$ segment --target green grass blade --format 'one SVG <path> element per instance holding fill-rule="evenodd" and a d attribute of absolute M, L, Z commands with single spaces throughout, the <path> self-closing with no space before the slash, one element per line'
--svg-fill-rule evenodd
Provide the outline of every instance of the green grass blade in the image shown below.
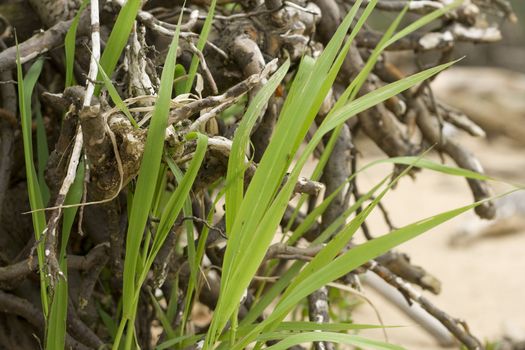
<path fill-rule="evenodd" d="M 382 160 L 381 163 L 391 163 L 395 164 L 404 165 L 414 164 L 414 167 L 432 170 L 438 172 L 449 175 L 463 177 L 471 179 L 481 180 L 485 181 L 496 180 L 489 176 L 466 169 L 440 164 L 427 159 L 415 159 L 418 157 L 394 157 L 388 159 Z"/>
<path fill-rule="evenodd" d="M 67 281 L 61 278 L 57 283 L 53 297 L 53 299 L 51 303 L 46 335 L 46 345 L 45 349 L 65 349 L 66 326 L 67 318 L 68 296 L 68 290 Z M 64 260 L 60 265 L 66 279 L 67 277 L 67 264 Z"/>
<path fill-rule="evenodd" d="M 118 109 L 125 114 L 128 119 L 133 126 L 138 129 L 139 126 L 131 114 L 125 103 L 123 101 L 117 91 L 112 82 L 106 73 L 102 65 L 98 61 L 97 63 L 99 70 L 99 74 L 102 78 L 105 86 L 113 102 Z"/>
<path fill-rule="evenodd" d="M 258 238 L 256 244 L 266 247 L 270 243 L 273 233 L 277 227 L 282 216 L 301 170 L 311 154 L 324 135 L 351 117 L 374 105 L 383 101 L 405 90 L 451 65 L 453 63 L 449 63 L 419 73 L 374 91 L 350 103 L 336 111 L 331 119 L 327 119 L 321 125 L 301 156 L 289 177 L 289 179 L 275 200 L 273 206 L 269 208 L 260 224 L 261 229 L 254 230 L 254 236 Z M 243 247 L 248 252 L 235 264 L 240 267 L 236 274 L 232 275 L 234 280 L 241 285 L 252 278 L 248 275 L 256 270 L 264 256 L 265 252 L 257 252 Z M 245 339 L 235 346 L 235 349 L 239 349 L 248 344 L 252 339 Z M 237 297 L 239 290 L 234 290 L 229 295 L 234 301 Z M 256 327 L 250 336 L 255 338 L 260 328 Z"/>
<path fill-rule="evenodd" d="M 197 259 L 196 249 L 194 243 L 194 235 L 193 222 L 190 220 L 185 220 L 184 224 L 186 228 L 187 242 L 188 261 L 190 268 L 190 277 L 187 290 L 184 310 L 181 323 L 181 330 L 184 330 L 186 325 L 187 320 L 191 311 L 191 306 L 193 303 L 193 295 L 194 289 L 197 285 L 198 273 L 200 263 Z M 184 180 L 184 175 L 172 159 L 167 158 L 167 162 L 169 167 L 179 184 Z M 188 196 L 184 203 L 182 210 L 185 217 L 193 217 L 192 209 L 192 205 L 190 197 Z"/>
<path fill-rule="evenodd" d="M 46 132 L 44 122 L 41 111 L 41 106 L 39 101 L 35 98 L 34 108 L 35 106 L 35 119 L 37 128 L 36 132 L 37 140 L 37 152 L 38 166 L 37 168 L 38 180 L 40 187 L 40 191 L 42 195 L 42 198 L 44 205 L 48 203 L 50 196 L 50 192 L 46 182 L 45 181 L 45 171 L 47 163 L 49 156 L 49 151 Z"/>
<path fill-rule="evenodd" d="M 155 349 L 158 350 L 172 349 L 176 345 L 181 344 L 177 349 L 182 348 L 180 349 L 184 349 L 188 346 L 194 345 L 204 337 L 205 336 L 199 335 L 183 335 L 185 336 L 180 336 L 166 341 L 158 345 Z"/>
<path fill-rule="evenodd" d="M 186 75 L 186 71 L 183 65 L 179 64 L 176 65 L 174 80 L 174 86 L 175 96 L 177 96 L 184 93 L 185 89 L 185 85 L 187 77 L 185 77 Z"/>
<path fill-rule="evenodd" d="M 205 156 L 207 147 L 207 136 L 197 133 L 191 133 L 186 136 L 189 139 L 197 138 L 197 147 L 192 160 L 186 173 L 175 190 L 170 197 L 160 218 L 160 221 L 155 236 L 148 254 L 145 258 L 143 265 L 137 271 L 138 279 L 137 277 L 136 287 L 132 296 L 132 307 L 135 308 L 140 294 L 140 289 L 145 280 L 154 260 L 161 248 L 173 225 L 184 205 L 189 195 L 192 186 Z M 173 161 L 168 159 L 168 163 L 172 163 L 173 167 Z"/>
<path fill-rule="evenodd" d="M 64 208 L 61 235 L 61 247 L 59 255 L 59 261 L 61 270 L 65 275 L 67 279 L 59 279 L 52 301 L 50 311 L 46 339 L 46 349 L 65 349 L 66 325 L 67 318 L 68 298 L 67 269 L 66 250 L 68 241 L 78 207 Z M 67 205 L 80 203 L 82 197 L 84 174 L 84 163 L 80 162 L 74 181 L 67 194 L 64 204 Z"/>
<path fill-rule="evenodd" d="M 98 304 L 97 305 L 97 310 L 101 320 L 105 328 L 105 329 L 109 334 L 112 340 L 114 340 L 116 335 L 118 326 L 114 319 Z"/>
<path fill-rule="evenodd" d="M 342 107 L 335 112 L 331 118 L 325 120 L 318 130 L 319 134 L 324 134 L 335 128 L 335 127 L 348 119 L 352 116 L 356 115 L 373 106 L 386 100 L 391 97 L 396 95 L 446 69 L 457 62 L 459 60 L 455 60 L 417 73 L 403 79 L 379 88 L 370 93 L 355 100 Z"/>
<path fill-rule="evenodd" d="M 169 302 L 167 306 L 166 315 L 170 323 L 174 323 L 173 322 L 175 318 L 178 305 L 178 301 L 179 281 L 179 275 L 178 273 L 175 277 L 174 281 L 172 283 L 171 294 L 170 292 Z"/>
<path fill-rule="evenodd" d="M 385 46 L 389 46 L 396 41 L 408 35 L 418 29 L 428 24 L 442 16 L 453 9 L 461 5 L 465 0 L 455 0 L 447 5 L 428 14 L 422 17 L 411 23 L 406 27 L 397 33 L 385 43 Z"/>
<path fill-rule="evenodd" d="M 288 331 L 299 332 L 320 330 L 321 331 L 327 331 L 338 332 L 352 330 L 375 329 L 385 328 L 384 326 L 365 324 L 348 323 L 342 322 L 326 323 L 308 322 L 296 321 L 294 322 L 283 322 L 276 328 L 276 332 Z M 388 326 L 389 329 L 393 326 Z"/>
<path fill-rule="evenodd" d="M 165 131 L 170 107 L 176 61 L 176 55 L 179 37 L 181 16 L 179 20 L 179 25 L 171 43 L 162 74 L 159 93 L 148 131 L 145 148 L 140 168 L 134 197 L 129 218 L 129 223 L 126 238 L 126 255 L 124 264 L 123 311 L 123 316 L 113 348 L 118 350 L 126 322 L 134 317 L 134 301 L 140 245 L 153 200 L 155 188 L 163 151 Z M 122 15 L 139 8 L 140 1 L 133 1 L 129 0 L 119 15 L 120 20 Z M 134 21 L 136 12 L 134 12 L 129 20 Z M 106 72 L 112 71 L 106 67 Z M 109 50 L 106 48 L 105 53 Z"/>
<path fill-rule="evenodd" d="M 197 49 L 202 52 L 207 41 L 209 33 L 211 29 L 212 24 L 217 1 L 218 0 L 212 0 L 204 23 L 197 43 Z M 195 54 L 193 56 L 185 85 L 184 92 L 189 93 L 192 87 L 199 63 L 199 57 Z"/>
<path fill-rule="evenodd" d="M 153 305 L 155 309 L 156 314 L 162 326 L 163 331 L 166 333 L 167 339 L 172 339 L 176 337 L 175 331 L 173 329 L 165 313 L 162 309 L 159 303 L 156 298 L 151 291 L 152 290 L 148 290 Z"/>
<path fill-rule="evenodd" d="M 31 81 L 25 82 L 23 75 L 18 48 L 18 42 L 16 42 L 17 50 L 17 79 L 18 85 L 19 107 L 21 118 L 22 135 L 24 150 L 24 157 L 27 181 L 27 187 L 32 215 L 33 227 L 36 241 L 39 241 L 42 233 L 46 227 L 46 219 L 43 211 L 33 211 L 44 207 L 37 176 L 33 162 L 32 136 L 31 121 L 31 96 L 34 85 L 37 79 L 35 76 L 41 69 L 43 61 L 39 59 L 35 64 L 31 74 Z M 49 309 L 49 302 L 47 290 L 47 283 L 43 269 L 44 263 L 43 244 L 37 245 L 37 251 L 40 275 L 40 289 L 41 299 L 44 316 L 47 317 Z M 33 82 L 32 86 L 29 85 Z"/>
<path fill-rule="evenodd" d="M 149 253 L 148 261 L 152 263 L 154 258 L 157 254 L 170 230 L 178 216 L 188 196 L 199 169 L 204 159 L 207 147 L 207 136 L 199 133 L 192 133 L 187 135 L 188 139 L 197 138 L 197 147 L 192 160 L 183 178 L 171 196 L 161 216 L 157 231 Z M 172 163 L 172 160 L 168 160 L 168 164 Z"/>
<path fill-rule="evenodd" d="M 81 5 L 74 18 L 71 25 L 66 34 L 64 44 L 65 42 L 65 56 L 66 70 L 65 87 L 69 87 L 75 84 L 74 75 L 73 76 L 74 68 L 75 55 L 76 43 L 76 34 L 79 21 L 82 13 L 88 4 L 89 4 L 90 0 L 84 0 Z"/>
<path fill-rule="evenodd" d="M 123 50 L 126 45 L 142 2 L 141 0 L 127 0 L 125 4 L 122 8 L 119 13 L 100 59 L 100 63 L 104 70 L 108 75 L 112 74 L 115 68 Z M 95 96 L 100 93 L 101 86 L 97 85 L 95 89 Z M 178 35 L 176 32 L 174 40 L 178 40 Z M 173 79 L 173 74 L 169 78 Z"/>
<path fill-rule="evenodd" d="M 290 63 L 288 59 L 260 90 L 251 102 L 238 127 L 233 138 L 232 147 L 228 163 L 228 168 L 226 178 L 226 190 L 225 194 L 226 206 L 226 232 L 229 233 L 232 228 L 234 220 L 242 202 L 244 191 L 244 175 L 246 167 L 245 162 L 245 151 L 249 145 L 251 131 L 264 106 L 284 77 L 289 68 Z"/>
<path fill-rule="evenodd" d="M 399 346 L 358 336 L 331 332 L 305 332 L 307 333 L 296 334 L 288 336 L 277 344 L 266 348 L 269 350 L 284 350 L 298 344 L 319 341 L 325 341 L 335 343 L 350 345 L 361 348 L 385 350 L 401 350 L 405 349 Z"/>

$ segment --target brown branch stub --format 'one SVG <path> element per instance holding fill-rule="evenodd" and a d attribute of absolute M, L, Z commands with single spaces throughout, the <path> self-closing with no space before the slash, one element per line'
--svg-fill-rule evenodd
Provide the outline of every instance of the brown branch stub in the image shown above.
<path fill-rule="evenodd" d="M 394 252 L 389 252 L 377 258 L 377 261 L 383 265 L 396 275 L 411 283 L 418 285 L 424 289 L 428 290 L 435 294 L 439 294 L 441 290 L 441 282 L 422 268 L 411 264 L 410 259 L 406 254 Z"/>
<path fill-rule="evenodd" d="M 63 44 L 64 39 L 68 29 L 69 29 L 73 20 L 68 20 L 59 22 L 46 31 L 39 32 L 19 45 L 20 59 L 21 63 L 26 63 L 35 58 Z M 15 68 L 16 64 L 16 47 L 14 46 L 0 52 L 0 72 L 1 72 Z"/>

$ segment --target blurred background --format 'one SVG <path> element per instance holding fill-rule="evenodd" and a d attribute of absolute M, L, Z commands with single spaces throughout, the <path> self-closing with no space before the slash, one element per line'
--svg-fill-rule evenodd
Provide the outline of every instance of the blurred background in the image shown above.
<path fill-rule="evenodd" d="M 514 350 L 525 348 L 525 192 L 521 191 L 498 202 L 500 216 L 493 222 L 481 221 L 472 212 L 462 216 L 399 247 L 399 251 L 406 252 L 414 264 L 422 266 L 442 282 L 441 295 L 424 294 L 436 305 L 453 316 L 467 321 L 471 331 L 487 343 L 489 349 Z M 462 44 L 457 47 L 455 57 L 466 56 L 457 66 L 439 75 L 432 85 L 435 96 L 448 104 L 461 110 L 486 131 L 486 137 L 473 137 L 459 131 L 449 130 L 460 143 L 464 145 L 479 158 L 488 175 L 510 182 L 525 184 L 525 0 L 511 0 L 519 23 L 501 22 L 503 40 L 489 45 Z M 469 203 L 472 199 L 465 180 L 422 170 L 413 181 L 404 178 L 398 188 L 387 196 L 384 203 L 395 226 L 399 227 L 429 216 Z M 388 325 L 400 325 L 405 327 L 386 330 L 390 340 L 412 350 L 435 350 L 447 348 L 398 308 L 370 287 L 365 281 L 364 292 L 380 311 L 384 323 Z M 363 302 L 352 315 L 355 322 L 372 323 L 378 322 L 370 306 Z M 390 169 L 374 168 L 359 180 L 363 189 L 373 187 Z M 383 153 L 369 142 L 357 147 L 365 151 L 361 164 L 384 157 Z M 387 233 L 388 229 L 381 213 L 377 211 L 369 224 L 376 235 Z M 510 187 L 502 182 L 493 182 L 496 194 L 504 191 Z M 379 339 L 384 339 L 381 331 L 364 332 Z M 449 344 L 448 348 L 460 348 L 457 344 Z M 446 164 L 453 165 L 450 160 L 445 160 Z M 441 161 L 436 154 L 434 160 Z"/>
<path fill-rule="evenodd" d="M 525 73 L 525 1 L 521 0 L 511 0 L 513 8 L 518 18 L 518 23 L 514 24 L 507 21 L 501 21 L 500 26 L 503 36 L 503 41 L 489 45 L 481 45 L 463 44 L 458 52 L 468 56 L 460 65 L 498 67 L 503 68 L 523 73 Z"/>

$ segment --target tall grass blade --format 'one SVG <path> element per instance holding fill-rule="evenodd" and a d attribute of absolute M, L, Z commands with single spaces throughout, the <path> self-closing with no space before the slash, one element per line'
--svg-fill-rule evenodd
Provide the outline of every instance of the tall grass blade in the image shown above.
<path fill-rule="evenodd" d="M 225 194 L 226 206 L 226 233 L 231 232 L 234 220 L 239 209 L 244 196 L 244 175 L 246 167 L 245 160 L 245 150 L 247 149 L 250 139 L 250 134 L 256 121 L 265 105 L 280 83 L 289 69 L 290 61 L 286 60 L 276 73 L 275 72 L 269 80 L 261 89 L 251 102 L 238 127 L 233 138 L 232 147 L 228 163 L 228 168 L 226 178 L 226 190 Z"/>
<path fill-rule="evenodd" d="M 81 14 L 90 2 L 90 0 L 83 0 L 83 1 L 73 20 L 71 25 L 66 34 L 64 42 L 65 44 L 65 56 L 66 70 L 65 87 L 69 87 L 75 84 L 74 73 L 75 52 L 76 46 L 76 34 Z"/>
<path fill-rule="evenodd" d="M 124 113 L 130 122 L 135 128 L 139 128 L 139 126 L 131 114 L 125 103 L 123 101 L 117 91 L 101 64 L 98 61 L 97 64 L 99 69 L 99 73 L 102 77 L 105 86 L 112 100 L 115 105 L 120 111 Z"/>
<path fill-rule="evenodd" d="M 33 68 L 28 75 L 31 78 L 26 81 L 24 80 L 18 47 L 18 43 L 16 40 L 17 52 L 17 75 L 19 103 L 19 109 L 21 117 L 22 136 L 24 149 L 24 157 L 27 181 L 27 188 L 32 215 L 33 226 L 35 237 L 35 241 L 40 241 L 42 233 L 46 227 L 46 219 L 43 211 L 34 211 L 44 207 L 37 175 L 33 162 L 32 133 L 31 124 L 32 120 L 31 115 L 31 94 L 42 67 L 43 61 L 39 60 L 31 67 Z M 37 245 L 37 252 L 40 274 L 40 290 L 43 313 L 46 318 L 49 310 L 49 297 L 47 291 L 48 282 L 45 278 L 44 267 L 44 259 L 43 244 Z"/>
<path fill-rule="evenodd" d="M 206 18 L 201 31 L 197 44 L 197 49 L 202 52 L 207 41 L 209 33 L 211 29 L 212 24 L 215 11 L 217 0 L 211 0 L 210 6 L 207 13 Z M 185 84 L 184 93 L 189 93 L 192 87 L 194 79 L 196 75 L 199 62 L 198 56 L 194 53 L 191 63 L 187 79 Z"/>
<path fill-rule="evenodd" d="M 142 0 L 127 0 L 125 4 L 122 8 L 119 13 L 100 59 L 100 63 L 106 73 L 110 76 L 113 72 L 124 48 L 126 45 L 137 15 L 142 3 Z M 101 86 L 97 85 L 95 89 L 95 95 L 100 94 Z"/>
<path fill-rule="evenodd" d="M 267 211 L 259 227 L 254 230 L 254 236 L 258 238 L 257 244 L 264 247 L 264 251 L 256 252 L 245 247 L 244 254 L 239 260 L 237 273 L 233 275 L 233 279 L 242 286 L 250 281 L 265 254 L 267 246 L 270 242 L 273 235 L 286 208 L 289 199 L 302 168 L 317 145 L 321 140 L 323 136 L 351 117 L 374 105 L 383 101 L 395 95 L 446 68 L 454 62 L 452 62 L 427 70 L 386 86 L 364 96 L 350 103 L 336 111 L 331 119 L 325 119 L 309 143 L 289 176 L 289 180 L 284 186 L 272 205 Z M 248 344 L 256 335 L 260 327 L 256 327 L 251 335 L 252 339 L 245 339 L 233 348 L 239 349 Z M 239 289 L 236 290 L 232 289 L 230 296 L 234 301 L 239 293 Z"/>
<path fill-rule="evenodd" d="M 35 119 L 37 128 L 36 132 L 37 140 L 37 152 L 38 166 L 37 168 L 38 180 L 40 187 L 40 191 L 42 195 L 42 199 L 45 206 L 48 202 L 50 197 L 50 192 L 46 182 L 45 181 L 45 171 L 47 164 L 49 156 L 49 151 L 46 132 L 44 122 L 41 111 L 41 106 L 37 97 L 34 101 L 35 113 Z"/>
<path fill-rule="evenodd" d="M 46 338 L 46 349 L 61 349 L 65 348 L 66 327 L 68 302 L 67 266 L 66 249 L 70 234 L 78 207 L 64 208 L 61 235 L 61 247 L 59 255 L 59 262 L 61 270 L 64 274 L 65 278 L 58 281 L 51 305 Z M 74 181 L 69 190 L 64 203 L 65 205 L 76 204 L 80 203 L 83 191 L 84 171 L 84 163 L 80 162 Z"/>
<path fill-rule="evenodd" d="M 404 348 L 399 346 L 369 339 L 358 336 L 331 332 L 306 332 L 304 333 L 290 335 L 275 345 L 268 347 L 267 350 L 284 350 L 299 344 L 317 341 L 323 341 L 335 343 L 351 345 L 360 348 L 386 350 L 403 350 Z"/>
<path fill-rule="evenodd" d="M 176 55 L 179 39 L 181 15 L 179 19 L 179 24 L 170 46 L 163 69 L 158 97 L 149 127 L 142 161 L 139 171 L 136 188 L 129 217 L 129 223 L 126 238 L 126 255 L 124 264 L 123 309 L 122 319 L 118 330 L 113 348 L 115 350 L 119 349 L 121 337 L 126 323 L 134 318 L 135 295 L 137 278 L 137 264 L 139 260 L 139 251 L 144 231 L 153 200 L 157 177 L 160 168 L 160 164 L 163 151 L 165 131 L 169 112 L 176 61 Z M 125 14 L 132 15 L 131 21 L 133 21 L 140 2 L 129 0 L 119 15 L 119 19 Z M 107 58 L 106 72 L 113 71 L 107 69 L 107 64 L 114 62 Z M 133 322 L 130 323 L 131 333 L 133 333 Z M 104 53 L 108 51 L 107 47 Z"/>

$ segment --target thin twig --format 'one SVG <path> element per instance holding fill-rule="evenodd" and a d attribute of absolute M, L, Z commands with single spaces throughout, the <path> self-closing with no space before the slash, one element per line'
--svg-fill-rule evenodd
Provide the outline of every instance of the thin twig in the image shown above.
<path fill-rule="evenodd" d="M 460 321 L 450 316 L 435 306 L 420 293 L 413 289 L 407 282 L 393 274 L 390 270 L 383 266 L 372 260 L 362 266 L 377 274 L 377 275 L 400 291 L 407 298 L 419 304 L 430 314 L 438 320 L 466 346 L 470 350 L 483 350 L 484 348 L 480 341 L 470 334 L 463 321 Z"/>

